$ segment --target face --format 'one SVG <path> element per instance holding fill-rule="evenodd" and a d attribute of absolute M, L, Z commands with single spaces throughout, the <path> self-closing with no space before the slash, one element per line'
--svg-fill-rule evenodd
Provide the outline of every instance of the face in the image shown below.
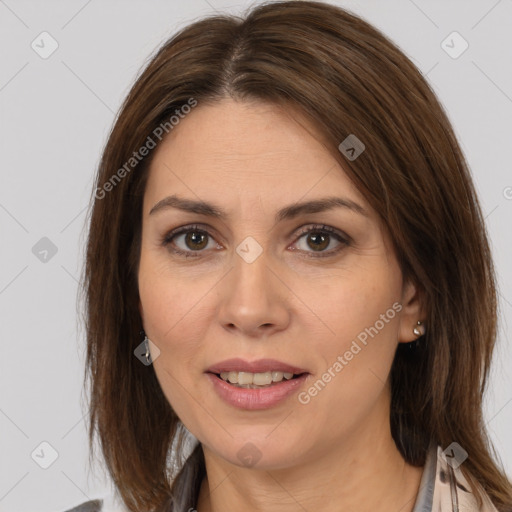
<path fill-rule="evenodd" d="M 388 236 L 375 213 L 304 119 L 271 105 L 224 100 L 213 105 L 198 105 L 157 147 L 144 196 L 142 240 L 139 271 L 140 312 L 146 334 L 160 352 L 153 364 L 161 389 L 183 423 L 211 453 L 237 466 L 252 464 L 261 468 L 282 468 L 301 462 L 305 463 L 364 434 L 378 436 L 389 417 L 389 373 L 397 343 L 414 340 L 412 328 L 419 318 L 414 285 L 404 283 Z M 243 388 L 225 382 L 215 374 L 230 370 L 242 382 L 268 382 L 268 370 L 277 382 L 265 388 Z M 287 208 L 328 198 L 340 200 L 310 208 Z M 240 361 L 223 367 L 222 362 L 234 358 L 245 360 L 247 368 Z M 302 375 L 288 380 L 283 370 Z M 205 202 L 213 208 L 199 207 L 191 202 Z M 257 366 L 265 358 L 275 362 Z"/>

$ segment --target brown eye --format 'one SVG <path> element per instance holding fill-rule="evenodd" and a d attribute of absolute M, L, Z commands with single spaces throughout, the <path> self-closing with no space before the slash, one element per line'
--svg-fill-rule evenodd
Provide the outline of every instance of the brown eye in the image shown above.
<path fill-rule="evenodd" d="M 172 231 L 165 235 L 164 239 L 162 241 L 162 245 L 168 247 L 173 253 L 187 257 L 196 257 L 207 248 L 210 241 L 213 243 L 213 238 L 207 231 L 199 229 L 195 226 L 186 226 Z"/>
<path fill-rule="evenodd" d="M 323 225 L 308 226 L 300 232 L 298 240 L 305 239 L 305 243 L 298 247 L 299 250 L 306 253 L 309 253 L 308 256 L 316 257 L 325 257 L 334 255 L 341 251 L 343 248 L 349 245 L 349 237 L 343 235 L 333 228 Z M 335 247 L 327 251 L 326 250 L 333 242 Z M 317 254 L 310 254 L 312 253 L 319 253 Z"/>
<path fill-rule="evenodd" d="M 207 244 L 207 240 L 208 234 L 196 231 L 190 231 L 185 234 L 184 241 L 187 247 L 193 250 L 200 250 L 204 248 Z"/>
<path fill-rule="evenodd" d="M 309 248 L 310 247 L 316 251 L 317 250 L 321 251 L 328 247 L 330 241 L 331 235 L 327 234 L 312 232 L 308 234 L 307 233 L 306 237 Z"/>

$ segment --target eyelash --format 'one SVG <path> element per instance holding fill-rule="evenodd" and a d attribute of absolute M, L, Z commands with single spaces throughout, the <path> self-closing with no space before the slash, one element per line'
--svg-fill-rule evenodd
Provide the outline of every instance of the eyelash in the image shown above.
<path fill-rule="evenodd" d="M 302 229 L 297 235 L 297 240 L 310 233 L 321 234 L 327 233 L 337 239 L 342 245 L 336 249 L 320 253 L 314 253 L 309 256 L 304 255 L 304 257 L 318 258 L 329 257 L 338 253 L 346 247 L 350 245 L 350 237 L 343 235 L 333 228 L 329 226 L 319 224 L 315 224 Z M 190 232 L 194 232 L 207 235 L 208 237 L 213 238 L 208 231 L 204 230 L 198 225 L 191 225 L 178 228 L 165 234 L 160 243 L 175 254 L 186 258 L 195 257 L 200 257 L 200 253 L 205 250 L 191 251 L 184 251 L 171 246 L 170 245 L 175 237 Z M 310 251 L 306 251 L 308 254 Z M 193 253 L 199 253 L 197 255 Z"/>

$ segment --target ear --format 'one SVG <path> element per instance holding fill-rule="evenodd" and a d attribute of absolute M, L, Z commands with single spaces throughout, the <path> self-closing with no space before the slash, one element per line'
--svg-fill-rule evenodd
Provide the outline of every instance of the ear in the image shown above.
<path fill-rule="evenodd" d="M 423 297 L 418 288 L 412 281 L 406 281 L 403 286 L 402 299 L 402 310 L 400 314 L 400 322 L 398 334 L 398 341 L 401 343 L 407 343 L 416 340 L 419 336 L 412 331 L 416 326 L 423 335 L 425 331 L 425 325 L 426 315 Z M 416 325 L 418 321 L 422 322 L 421 326 Z"/>

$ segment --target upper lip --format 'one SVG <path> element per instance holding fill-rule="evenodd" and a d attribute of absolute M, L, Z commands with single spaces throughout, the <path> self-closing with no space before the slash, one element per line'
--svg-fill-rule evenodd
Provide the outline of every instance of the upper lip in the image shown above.
<path fill-rule="evenodd" d="M 208 368 L 206 372 L 214 373 L 218 374 L 222 372 L 236 371 L 237 372 L 262 373 L 270 371 L 278 371 L 296 374 L 309 373 L 307 370 L 273 359 L 261 359 L 253 361 L 249 361 L 239 358 L 232 358 L 216 363 Z"/>

